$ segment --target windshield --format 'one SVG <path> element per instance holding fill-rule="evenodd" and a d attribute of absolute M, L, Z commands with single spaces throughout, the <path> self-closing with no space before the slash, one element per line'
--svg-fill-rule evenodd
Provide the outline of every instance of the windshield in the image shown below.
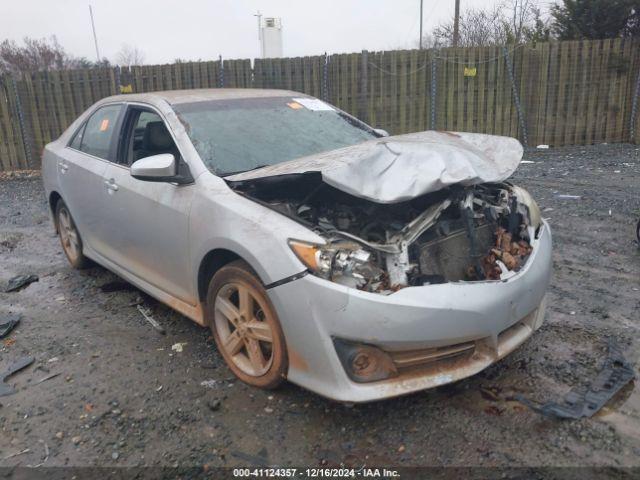
<path fill-rule="evenodd" d="M 357 144 L 378 137 L 371 129 L 316 98 L 277 97 L 222 100 L 173 105 L 199 155 L 210 170 L 220 176 L 233 174 L 269 165 L 273 165 L 304 156 Z"/>

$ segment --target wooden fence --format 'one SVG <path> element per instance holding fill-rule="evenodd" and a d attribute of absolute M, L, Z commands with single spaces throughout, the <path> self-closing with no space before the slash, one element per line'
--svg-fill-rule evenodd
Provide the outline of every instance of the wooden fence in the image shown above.
<path fill-rule="evenodd" d="M 572 41 L 520 46 L 374 52 L 278 59 L 232 60 L 155 65 L 126 68 L 109 68 L 46 72 L 28 72 L 21 75 L 0 77 L 0 170 L 39 168 L 41 150 L 45 144 L 55 138 L 85 109 L 100 98 L 123 92 L 141 92 L 176 89 L 229 87 L 290 89 L 322 98 L 373 125 L 395 134 L 432 129 L 489 133 L 516 137 L 529 146 L 546 144 L 554 146 L 639 141 L 640 39 L 611 39 L 599 41 Z"/>

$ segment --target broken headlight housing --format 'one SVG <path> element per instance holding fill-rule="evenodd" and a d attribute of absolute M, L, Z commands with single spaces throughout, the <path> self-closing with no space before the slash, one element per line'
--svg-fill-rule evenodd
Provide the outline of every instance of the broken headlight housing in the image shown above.
<path fill-rule="evenodd" d="M 371 252 L 363 249 L 360 244 L 353 242 L 338 242 L 321 245 L 294 240 L 290 240 L 289 245 L 298 258 L 311 272 L 320 277 L 354 288 L 362 288 L 370 282 L 379 280 L 384 272 L 373 261 Z"/>
<path fill-rule="evenodd" d="M 525 218 L 527 224 L 535 229 L 538 229 L 542 223 L 542 219 L 540 209 L 536 202 L 527 190 L 521 187 L 513 185 L 511 188 L 511 192 L 516 198 L 519 204 L 525 207 L 521 212 Z"/>

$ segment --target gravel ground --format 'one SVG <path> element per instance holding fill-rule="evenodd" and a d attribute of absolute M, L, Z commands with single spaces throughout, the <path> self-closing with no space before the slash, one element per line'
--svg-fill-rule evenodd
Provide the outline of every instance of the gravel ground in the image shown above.
<path fill-rule="evenodd" d="M 640 146 L 606 145 L 529 152 L 513 180 L 531 191 L 552 225 L 555 243 L 554 270 L 545 325 L 528 342 L 504 360 L 473 377 L 456 384 L 395 399 L 348 408 L 288 384 L 273 392 L 258 391 L 235 380 L 215 349 L 209 332 L 134 289 L 105 293 L 98 287 L 117 278 L 99 266 L 79 273 L 69 267 L 49 223 L 40 177 L 0 179 L 0 284 L 17 274 L 36 273 L 41 279 L 20 292 L 0 294 L 0 313 L 22 313 L 23 321 L 0 345 L 0 369 L 23 354 L 35 356 L 34 365 L 10 378 L 18 393 L 0 398 L 0 465 L 90 466 L 141 465 L 147 466 L 348 465 L 567 466 L 571 465 L 640 466 L 640 397 L 631 383 L 595 417 L 574 422 L 543 418 L 512 399 L 517 392 L 539 401 L 560 399 L 570 388 L 593 379 L 605 354 L 607 338 L 616 339 L 631 362 L 639 361 L 640 254 L 635 239 L 635 223 L 640 216 Z M 142 300 L 168 332 L 161 336 L 146 323 L 134 305 Z M 184 343 L 182 353 L 171 350 L 175 343 Z M 52 374 L 60 374 L 41 383 L 37 382 Z"/>

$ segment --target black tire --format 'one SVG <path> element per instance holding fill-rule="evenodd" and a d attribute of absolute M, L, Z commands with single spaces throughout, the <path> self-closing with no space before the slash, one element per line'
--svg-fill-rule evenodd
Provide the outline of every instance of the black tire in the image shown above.
<path fill-rule="evenodd" d="M 640 220 L 639 220 L 636 227 L 636 234 L 639 247 L 640 245 Z"/>
<path fill-rule="evenodd" d="M 231 371 L 242 381 L 252 386 L 264 389 L 273 389 L 280 385 L 286 377 L 288 369 L 288 358 L 285 338 L 277 314 L 256 274 L 246 262 L 239 260 L 230 263 L 220 269 L 211 279 L 208 289 L 205 310 L 205 320 L 210 327 L 218 349 Z M 250 300 L 241 301 L 241 296 Z M 235 316 L 235 322 L 229 318 Z"/>
<path fill-rule="evenodd" d="M 58 231 L 60 242 L 66 257 L 73 268 L 78 269 L 85 269 L 90 265 L 90 261 L 83 253 L 83 243 L 74 221 L 64 201 L 61 199 L 56 203 L 55 215 L 56 227 Z"/>

